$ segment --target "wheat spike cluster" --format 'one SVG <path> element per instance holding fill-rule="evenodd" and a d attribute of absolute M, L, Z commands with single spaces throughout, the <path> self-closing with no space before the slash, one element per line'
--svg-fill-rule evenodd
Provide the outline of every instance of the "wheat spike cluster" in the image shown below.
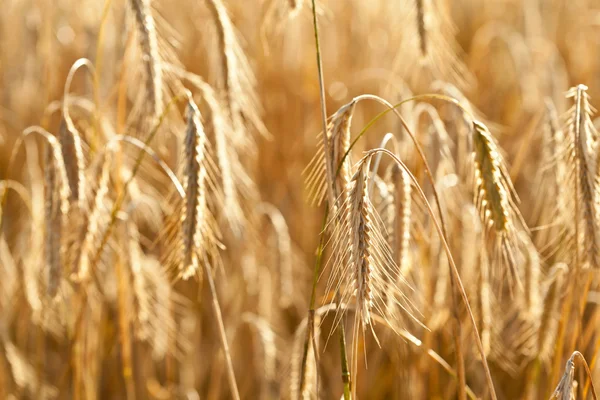
<path fill-rule="evenodd" d="M 290 399 L 598 400 L 595 384 L 600 381 L 600 118 L 600 2 L 593 0 L 119 0 L 4 0 L 0 9 L 0 400 Z"/>

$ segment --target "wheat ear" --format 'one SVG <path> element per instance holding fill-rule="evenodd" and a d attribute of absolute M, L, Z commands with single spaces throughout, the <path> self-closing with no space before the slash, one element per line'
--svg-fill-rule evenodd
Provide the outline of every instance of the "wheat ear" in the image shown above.
<path fill-rule="evenodd" d="M 64 160 L 58 140 L 52 135 L 41 127 L 34 126 L 23 130 L 23 138 L 35 132 L 43 137 L 49 146 L 46 153 L 47 167 L 45 177 L 46 188 L 45 193 L 45 250 L 45 255 L 48 271 L 48 293 L 52 298 L 56 295 L 60 281 L 61 274 L 63 249 L 62 227 L 69 213 L 70 206 L 69 199 L 71 194 Z"/>
<path fill-rule="evenodd" d="M 345 189 L 347 193 L 345 203 L 340 205 L 338 212 L 331 220 L 333 225 L 332 255 L 327 264 L 332 265 L 332 272 L 327 284 L 327 291 L 333 291 L 343 304 L 347 304 L 354 296 L 356 305 L 356 311 L 353 332 L 352 377 L 351 382 L 355 383 L 352 388 L 354 398 L 356 398 L 356 380 L 358 365 L 358 351 L 359 333 L 365 334 L 368 327 L 376 338 L 371 322 L 371 312 L 375 310 L 382 315 L 386 315 L 385 310 L 390 301 L 401 308 L 412 318 L 418 320 L 413 314 L 413 307 L 405 294 L 409 290 L 406 281 L 397 282 L 396 276 L 392 276 L 390 271 L 399 271 L 384 235 L 384 225 L 371 202 L 368 188 L 369 184 L 370 156 L 366 156 L 356 164 L 356 171 Z M 335 316 L 338 323 L 342 317 L 339 309 Z"/>
<path fill-rule="evenodd" d="M 343 203 L 345 194 L 344 190 L 351 176 L 351 156 L 346 154 L 350 149 L 351 135 L 350 129 L 355 106 L 357 100 L 353 100 L 342 107 L 331 117 L 324 136 L 321 132 L 318 137 L 317 152 L 304 171 L 306 177 L 305 181 L 309 194 L 309 199 L 314 205 L 319 205 L 329 196 L 330 207 L 337 208 L 336 202 Z"/>
<path fill-rule="evenodd" d="M 576 387 L 574 379 L 575 377 L 575 359 L 579 359 L 583 365 L 588 378 L 591 383 L 591 390 L 593 399 L 597 400 L 596 392 L 592 380 L 592 375 L 585 359 L 579 351 L 575 351 L 566 363 L 564 373 L 555 390 L 549 400 L 572 400 L 576 398 Z"/>
<path fill-rule="evenodd" d="M 163 106 L 163 74 L 159 52 L 158 38 L 156 29 L 156 25 L 151 8 L 151 0 L 130 0 L 129 3 L 134 13 L 135 19 L 139 34 L 139 44 L 143 53 L 142 61 L 144 66 L 146 83 L 146 91 L 153 118 L 158 118 L 162 112 Z"/>
<path fill-rule="evenodd" d="M 206 136 L 200 118 L 200 111 L 191 99 L 188 103 L 187 117 L 188 121 L 185 139 L 185 157 L 183 185 L 186 196 L 182 212 L 182 264 L 180 268 L 181 278 L 186 279 L 199 272 L 199 252 L 204 251 L 205 229 L 204 223 L 207 211 L 205 158 L 206 144 Z"/>
<path fill-rule="evenodd" d="M 487 235 L 494 234 L 491 238 L 494 247 L 492 253 L 494 258 L 499 257 L 504 265 L 509 267 L 509 278 L 520 283 L 519 273 L 516 269 L 514 254 L 516 250 L 517 240 L 516 234 L 518 229 L 524 226 L 523 220 L 513 200 L 514 190 L 504 164 L 503 159 L 491 134 L 485 125 L 475 120 L 473 126 L 473 141 L 474 183 L 475 203 L 478 208 Z"/>
<path fill-rule="evenodd" d="M 570 133 L 568 140 L 571 145 L 570 157 L 575 167 L 575 175 L 576 185 L 575 196 L 576 214 L 583 213 L 576 216 L 576 224 L 584 223 L 583 239 L 576 237 L 576 257 L 578 260 L 581 254 L 585 258 L 581 261 L 587 261 L 594 268 L 600 268 L 600 238 L 598 232 L 598 223 L 599 213 L 597 189 L 599 180 L 596 178 L 597 174 L 597 146 L 598 134 L 592 122 L 591 117 L 595 111 L 589 103 L 589 98 L 586 85 L 579 85 L 567 91 L 567 98 L 573 98 L 575 103 L 567 114 L 566 130 Z M 579 242 L 583 240 L 583 248 L 579 247 Z"/>
<path fill-rule="evenodd" d="M 205 0 L 215 22 L 219 49 L 218 53 L 219 61 L 217 65 L 217 70 L 220 75 L 219 89 L 223 91 L 230 116 L 233 132 L 237 135 L 234 144 L 237 150 L 254 151 L 255 144 L 247 134 L 244 124 L 247 122 L 263 136 L 268 137 L 268 133 L 260 117 L 260 108 L 258 98 L 255 90 L 256 80 L 252 72 L 247 59 L 238 41 L 234 28 L 223 0 Z"/>
<path fill-rule="evenodd" d="M 59 208 L 60 204 L 60 200 L 57 195 L 59 184 L 59 179 L 57 176 L 51 148 L 49 146 L 46 150 L 46 163 L 44 178 L 44 189 L 45 205 L 44 209 L 45 219 L 45 244 L 44 249 L 46 262 L 48 270 L 47 287 L 48 295 L 53 298 L 56 295 L 60 281 L 62 265 L 62 226 L 63 218 Z"/>

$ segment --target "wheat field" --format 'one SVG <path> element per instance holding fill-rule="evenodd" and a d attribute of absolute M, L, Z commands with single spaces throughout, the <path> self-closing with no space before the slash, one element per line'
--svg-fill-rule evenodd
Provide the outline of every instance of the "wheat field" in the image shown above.
<path fill-rule="evenodd" d="M 600 104 L 600 1 L 588 0 L 3 0 L 0 5 L 0 399 L 210 399 L 492 399 L 597 400 L 594 382 L 600 382 L 600 120 L 593 105 Z"/>

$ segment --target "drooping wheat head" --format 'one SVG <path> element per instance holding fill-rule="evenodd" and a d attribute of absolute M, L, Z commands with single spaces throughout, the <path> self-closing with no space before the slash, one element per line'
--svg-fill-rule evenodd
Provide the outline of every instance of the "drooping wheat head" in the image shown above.
<path fill-rule="evenodd" d="M 574 206 L 577 214 L 575 223 L 582 226 L 583 230 L 573 229 L 574 232 L 580 231 L 579 237 L 575 239 L 576 257 L 582 262 L 586 262 L 592 267 L 596 268 L 600 267 L 600 239 L 598 232 L 598 217 L 599 219 L 597 196 L 597 147 L 598 133 L 593 124 L 591 117 L 595 111 L 589 102 L 586 85 L 579 85 L 567 91 L 567 98 L 573 98 L 574 104 L 566 115 L 565 131 L 569 133 L 566 139 L 569 147 L 569 153 L 570 169 L 567 182 L 575 182 L 575 191 Z"/>
<path fill-rule="evenodd" d="M 164 86 L 163 81 L 163 75 L 155 20 L 152 14 L 151 0 L 130 0 L 129 3 L 134 13 L 135 20 L 139 35 L 138 39 L 140 47 L 142 51 L 142 61 L 144 66 L 145 78 L 146 94 L 152 118 L 157 118 L 162 112 L 164 104 L 163 95 Z"/>
<path fill-rule="evenodd" d="M 502 157 L 492 136 L 487 127 L 478 121 L 474 121 L 472 141 L 473 141 L 474 201 L 479 211 L 482 222 L 485 227 L 485 231 L 492 243 L 492 259 L 501 261 L 502 275 L 504 275 L 504 268 L 508 268 L 508 277 L 511 282 L 515 281 L 520 282 L 520 276 L 516 268 L 514 256 L 517 249 L 517 231 L 524 228 L 524 222 L 513 200 L 514 191 Z"/>
<path fill-rule="evenodd" d="M 360 334 L 364 335 L 369 328 L 377 340 L 372 323 L 371 313 L 375 312 L 389 320 L 390 326 L 395 326 L 402 317 L 396 313 L 391 314 L 387 312 L 390 302 L 413 319 L 418 321 L 414 314 L 414 307 L 406 295 L 410 288 L 400 273 L 385 238 L 385 227 L 370 199 L 369 187 L 371 154 L 362 158 L 355 167 L 355 172 L 346 187 L 346 198 L 330 221 L 332 225 L 331 256 L 327 263 L 332 269 L 327 283 L 326 292 L 333 292 L 343 305 L 354 302 L 355 306 L 352 365 L 353 382 L 356 382 L 358 362 L 357 348 Z M 340 322 L 341 310 L 336 311 L 336 322 Z M 389 271 L 398 271 L 392 277 Z"/>
<path fill-rule="evenodd" d="M 253 128 L 261 135 L 265 137 L 270 136 L 260 117 L 260 107 L 255 89 L 256 79 L 250 67 L 247 59 L 239 43 L 225 3 L 221 0 L 205 0 L 215 24 L 218 46 L 218 51 L 211 53 L 213 67 L 219 76 L 217 87 L 220 91 L 228 110 L 234 139 L 233 144 L 238 151 L 250 151 L 251 154 L 255 153 L 255 143 L 248 128 Z"/>
<path fill-rule="evenodd" d="M 206 164 L 207 140 L 201 120 L 200 112 L 191 98 L 188 103 L 187 114 L 187 127 L 185 139 L 185 155 L 183 177 L 183 184 L 186 196 L 181 213 L 181 223 L 182 263 L 179 269 L 179 274 L 184 280 L 194 275 L 201 275 L 200 262 L 207 262 L 206 255 L 208 251 L 207 246 L 211 240 L 209 227 L 206 222 L 210 219 L 207 203 L 207 171 Z"/>

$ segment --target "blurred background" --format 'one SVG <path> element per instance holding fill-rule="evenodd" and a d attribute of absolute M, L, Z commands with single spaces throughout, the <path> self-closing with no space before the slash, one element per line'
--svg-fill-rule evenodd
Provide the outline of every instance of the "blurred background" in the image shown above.
<path fill-rule="evenodd" d="M 63 269 L 58 302 L 45 295 L 48 229 L 44 222 L 44 140 L 32 137 L 20 145 L 23 129 L 37 124 L 57 137 L 64 123 L 63 102 L 69 92 L 71 117 L 83 141 L 86 183 L 98 185 L 104 147 L 113 135 L 125 134 L 144 139 L 153 125 L 144 123 L 145 56 L 132 0 L 3 0 L 0 9 L 0 175 L 3 192 L 0 301 L 1 354 L 0 361 L 0 398 L 155 399 L 231 399 L 225 364 L 206 279 L 169 279 L 164 253 L 169 251 L 169 225 L 177 221 L 172 184 L 147 156 L 136 181 L 140 207 L 130 214 L 137 238 L 124 221 L 117 223 L 100 255 L 100 290 L 69 282 L 68 266 Z M 555 264 L 572 262 L 557 255 L 561 236 L 540 228 L 553 208 L 561 186 L 541 176 L 552 164 L 547 152 L 548 103 L 561 116 L 574 104 L 564 95 L 571 86 L 586 84 L 592 107 L 600 96 L 600 2 L 593 0 L 445 0 L 415 1 L 317 0 L 327 113 L 331 115 L 355 96 L 374 93 L 393 104 L 417 94 L 436 93 L 456 98 L 488 125 L 499 146 L 531 236 L 533 249 L 517 259 L 520 269 L 540 273 L 534 282 L 535 314 L 502 285 L 491 286 L 494 298 L 487 322 L 482 320 L 478 236 L 477 210 L 462 206 L 472 200 L 472 194 L 451 183 L 471 157 L 460 150 L 461 114 L 446 101 L 418 99 L 400 108 L 434 168 L 449 219 L 452 252 L 457 259 L 478 323 L 486 324 L 490 333 L 488 359 L 499 399 L 549 398 L 563 373 L 564 364 L 575 348 L 552 346 L 562 327 L 591 365 L 594 379 L 600 378 L 595 362 L 598 346 L 596 277 L 589 279 L 581 314 L 562 319 L 567 290 L 556 282 Z M 203 90 L 175 70 L 199 76 L 219 94 L 234 83 L 224 68 L 236 76 L 243 131 L 223 137 L 233 164 L 234 183 L 239 204 L 212 205 L 224 248 L 214 275 L 241 399 L 318 398 L 339 399 L 343 391 L 338 342 L 330 316 L 319 319 L 320 349 L 316 381 L 313 367 L 310 388 L 300 388 L 299 377 L 316 253 L 323 224 L 324 207 L 309 204 L 303 171 L 317 152 L 317 134 L 323 129 L 310 1 L 260 0 L 139 0 L 152 12 L 166 86 L 164 103 L 183 86 L 191 90 L 201 110 L 211 146 L 219 134 Z M 380 346 L 369 333 L 360 345 L 359 397 L 365 399 L 458 399 L 447 261 L 422 205 L 415 205 L 410 248 L 412 269 L 423 271 L 410 295 L 427 330 L 409 319 L 402 322 L 404 337 L 375 324 Z M 431 198 L 431 189 L 399 120 L 390 113 L 378 120 L 352 151 L 354 163 L 366 149 L 377 147 L 388 131 L 399 137 L 401 155 Z M 150 148 L 180 177 L 186 106 L 180 100 Z M 133 284 L 125 287 L 117 265 L 127 265 L 134 251 L 140 251 L 151 305 L 149 335 L 138 335 Z M 490 398 L 468 323 L 464 321 L 462 335 L 469 397 Z M 140 149 L 123 147 L 123 159 L 114 164 L 104 205 L 110 211 Z M 351 131 L 353 137 L 386 107 L 366 100 L 354 109 Z M 326 291 L 327 267 L 317 286 L 317 307 L 334 300 Z M 89 59 L 96 69 L 80 68 L 65 91 L 70 68 L 81 58 Z M 458 170 L 451 173 L 440 167 L 447 144 Z M 577 372 L 577 398 L 583 398 L 585 379 Z M 221 155 L 214 156 L 218 178 L 222 172 Z M 435 139 L 442 128 L 451 144 Z M 64 233 L 77 229 L 74 222 L 62 227 Z M 346 321 L 349 342 L 353 314 Z M 230 207 L 240 207 L 236 223 Z M 473 271 L 463 265 L 475 258 Z"/>

